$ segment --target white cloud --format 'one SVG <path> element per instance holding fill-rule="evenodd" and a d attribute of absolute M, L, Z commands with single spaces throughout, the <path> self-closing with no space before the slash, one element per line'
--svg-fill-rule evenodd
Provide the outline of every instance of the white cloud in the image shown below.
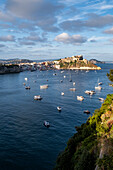
<path fill-rule="evenodd" d="M 86 38 L 80 35 L 72 35 L 72 36 L 66 33 L 62 33 L 62 34 L 57 35 L 54 40 L 58 42 L 61 42 L 65 44 L 73 44 L 78 45 L 86 42 L 88 40 Z"/>

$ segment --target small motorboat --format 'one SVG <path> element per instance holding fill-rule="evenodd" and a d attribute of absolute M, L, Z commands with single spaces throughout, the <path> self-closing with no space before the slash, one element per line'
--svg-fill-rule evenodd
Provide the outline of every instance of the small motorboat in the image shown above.
<path fill-rule="evenodd" d="M 64 94 L 64 92 L 61 92 L 62 97 Z"/>
<path fill-rule="evenodd" d="M 102 85 L 104 83 L 100 82 L 99 81 L 98 85 Z"/>
<path fill-rule="evenodd" d="M 72 91 L 76 91 L 76 88 L 71 88 L 68 90 Z"/>
<path fill-rule="evenodd" d="M 73 82 L 73 86 L 75 86 L 75 82 Z"/>
<path fill-rule="evenodd" d="M 61 111 L 62 109 L 59 105 L 57 108 L 58 111 Z"/>
<path fill-rule="evenodd" d="M 89 110 L 85 110 L 84 113 L 89 114 L 90 114 L 90 111 Z"/>
<path fill-rule="evenodd" d="M 63 81 L 64 80 L 60 80 L 61 84 Z"/>
<path fill-rule="evenodd" d="M 85 93 L 89 95 L 91 95 L 95 94 L 95 91 L 91 90 L 86 90 Z"/>
<path fill-rule="evenodd" d="M 83 101 L 84 99 L 84 97 L 82 96 L 77 96 L 77 100 Z"/>
<path fill-rule="evenodd" d="M 63 77 L 66 78 L 66 76 Z"/>
<path fill-rule="evenodd" d="M 62 74 L 64 71 L 61 71 Z"/>
<path fill-rule="evenodd" d="M 25 88 L 26 90 L 30 90 L 30 86 L 26 86 Z"/>
<path fill-rule="evenodd" d="M 40 89 L 47 89 L 48 87 L 48 85 L 40 85 Z"/>
<path fill-rule="evenodd" d="M 25 81 L 29 80 L 27 79 L 29 78 L 25 78 Z"/>
<path fill-rule="evenodd" d="M 104 98 L 100 98 L 98 99 L 102 102 L 104 102 Z"/>
<path fill-rule="evenodd" d="M 46 128 L 50 127 L 50 123 L 48 121 L 44 121 L 44 123 L 43 123 L 45 127 L 48 127 Z"/>
<path fill-rule="evenodd" d="M 26 84 L 27 83 L 23 83 L 24 87 Z"/>
<path fill-rule="evenodd" d="M 101 90 L 103 88 L 100 86 L 95 86 L 96 91 L 97 90 Z"/>
<path fill-rule="evenodd" d="M 39 95 L 35 96 L 34 95 L 34 100 L 42 100 L 42 97 Z"/>
<path fill-rule="evenodd" d="M 69 82 L 72 82 L 72 79 L 70 79 Z"/>

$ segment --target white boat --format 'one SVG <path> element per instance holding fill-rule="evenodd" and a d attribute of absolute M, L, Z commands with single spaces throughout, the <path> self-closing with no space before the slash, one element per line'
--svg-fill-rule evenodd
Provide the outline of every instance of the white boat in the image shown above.
<path fill-rule="evenodd" d="M 77 96 L 77 100 L 83 101 L 84 99 L 84 97 L 82 96 Z"/>
<path fill-rule="evenodd" d="M 73 82 L 73 86 L 75 86 L 75 82 Z"/>
<path fill-rule="evenodd" d="M 104 102 L 104 98 L 99 98 L 100 101 Z"/>
<path fill-rule="evenodd" d="M 91 95 L 95 94 L 95 91 L 91 90 L 86 90 L 85 93 L 89 95 Z"/>
<path fill-rule="evenodd" d="M 62 97 L 64 94 L 64 92 L 61 92 Z"/>
<path fill-rule="evenodd" d="M 63 77 L 66 78 L 66 76 Z"/>
<path fill-rule="evenodd" d="M 39 95 L 35 96 L 34 95 L 34 100 L 41 100 L 43 98 Z"/>
<path fill-rule="evenodd" d="M 57 108 L 58 111 L 61 111 L 62 109 L 59 105 Z"/>
<path fill-rule="evenodd" d="M 86 90 L 85 93 L 86 94 L 90 95 L 90 90 Z"/>
<path fill-rule="evenodd" d="M 26 90 L 30 90 L 30 86 L 26 86 L 25 88 Z"/>
<path fill-rule="evenodd" d="M 61 71 L 62 74 L 64 71 Z"/>
<path fill-rule="evenodd" d="M 97 90 L 101 90 L 103 88 L 100 86 L 95 86 L 96 91 Z"/>
<path fill-rule="evenodd" d="M 27 79 L 29 78 L 25 78 L 25 81 L 29 80 Z"/>
<path fill-rule="evenodd" d="M 76 88 L 71 88 L 68 90 L 72 91 L 76 91 Z"/>
<path fill-rule="evenodd" d="M 102 82 L 99 82 L 98 85 L 102 85 Z"/>
<path fill-rule="evenodd" d="M 47 89 L 48 87 L 48 85 L 40 85 L 40 89 Z"/>
<path fill-rule="evenodd" d="M 85 72 L 88 73 L 90 71 L 88 70 Z"/>
<path fill-rule="evenodd" d="M 56 75 L 56 73 L 53 73 L 53 75 Z"/>
<path fill-rule="evenodd" d="M 46 127 L 50 127 L 50 123 L 48 121 L 44 121 L 44 126 Z"/>

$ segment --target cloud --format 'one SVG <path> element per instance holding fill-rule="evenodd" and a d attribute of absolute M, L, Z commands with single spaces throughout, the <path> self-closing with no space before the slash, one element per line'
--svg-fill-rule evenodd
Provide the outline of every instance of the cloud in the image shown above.
<path fill-rule="evenodd" d="M 6 35 L 8 36 L 0 36 L 0 41 L 1 41 L 8 42 L 6 41 L 14 42 L 15 41 L 15 37 L 11 35 Z"/>
<path fill-rule="evenodd" d="M 36 43 L 39 43 L 37 42 L 42 43 L 48 42 L 47 41 L 46 34 L 42 34 L 42 36 L 39 36 L 39 35 L 35 33 L 31 33 L 30 35 L 22 38 L 19 38 L 18 41 L 19 41 L 21 45 L 36 45 Z"/>
<path fill-rule="evenodd" d="M 49 32 L 54 32 L 59 30 L 56 26 L 55 24 L 57 24 L 57 20 L 56 16 L 64 7 L 65 6 L 61 4 L 50 0 L 16 0 L 7 0 L 6 3 L 6 10 L 16 17 L 22 19 L 22 20 L 26 20 L 30 22 L 31 21 L 35 23 L 37 25 L 34 25 L 40 27 L 44 30 L 51 31 Z"/>
<path fill-rule="evenodd" d="M 94 36 L 90 37 L 87 41 L 92 42 L 96 42 L 101 40 L 105 40 L 107 38 L 105 37 L 99 37 Z"/>
<path fill-rule="evenodd" d="M 86 42 L 88 40 L 86 38 L 80 35 L 74 35 L 70 36 L 70 35 L 66 33 L 61 33 L 63 34 L 58 34 L 60 35 L 56 36 L 54 40 L 58 42 L 61 42 L 65 44 L 73 44 L 78 45 Z"/>
<path fill-rule="evenodd" d="M 112 28 L 105 30 L 104 33 L 111 34 L 113 34 L 113 26 Z"/>
<path fill-rule="evenodd" d="M 76 31 L 81 31 L 89 29 L 92 30 L 90 29 L 102 28 L 109 25 L 113 25 L 113 15 L 110 15 L 100 16 L 96 14 L 92 13 L 93 14 L 88 14 L 88 19 L 86 20 L 82 20 L 78 19 L 80 20 L 65 21 L 61 23 L 60 24 L 59 26 L 64 30 L 75 32 L 75 31 L 78 32 Z"/>

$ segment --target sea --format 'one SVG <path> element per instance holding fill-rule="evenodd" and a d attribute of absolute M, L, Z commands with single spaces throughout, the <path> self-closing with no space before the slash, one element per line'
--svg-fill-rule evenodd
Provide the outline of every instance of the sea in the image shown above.
<path fill-rule="evenodd" d="M 64 70 L 63 74 L 61 70 L 35 71 L 34 72 L 26 71 L 20 73 L 0 75 L 0 170 L 51 170 L 55 167 L 57 156 L 65 149 L 67 142 L 76 132 L 75 126 L 79 126 L 87 121 L 88 117 L 94 113 L 94 110 L 100 108 L 103 103 L 99 101 L 99 97 L 106 99 L 107 94 L 113 93 L 113 88 L 109 86 L 110 81 L 108 79 L 106 75 L 110 69 L 113 69 L 113 63 L 108 64 L 100 64 L 101 70 L 94 71 L 92 70 L 88 72 L 84 70 Z M 96 90 L 96 94 L 92 96 L 85 94 L 85 90 L 95 90 L 95 86 L 97 86 L 98 82 L 102 82 L 102 91 Z M 47 128 L 43 125 L 44 121 L 49 121 L 51 127 Z M 34 99 L 34 95 L 40 95 L 43 99 L 39 101 Z M 47 83 L 49 87 L 46 89 L 40 89 L 40 85 L 43 85 Z M 77 96 L 83 96 L 85 100 L 81 101 L 77 100 Z M 22 83 L 26 83 L 26 86 L 30 86 L 32 88 L 30 90 L 26 90 L 24 84 Z M 83 110 L 88 110 L 92 113 L 89 115 L 85 114 Z M 58 106 L 62 107 L 62 111 L 60 113 L 57 109 L 57 105 Z M 76 91 L 70 91 L 69 88 L 76 88 Z M 61 92 L 64 92 L 64 96 L 61 95 Z M 72 82 L 68 81 L 72 78 Z M 75 86 L 73 86 L 73 82 L 75 82 Z M 24 81 L 26 77 L 28 80 Z"/>

